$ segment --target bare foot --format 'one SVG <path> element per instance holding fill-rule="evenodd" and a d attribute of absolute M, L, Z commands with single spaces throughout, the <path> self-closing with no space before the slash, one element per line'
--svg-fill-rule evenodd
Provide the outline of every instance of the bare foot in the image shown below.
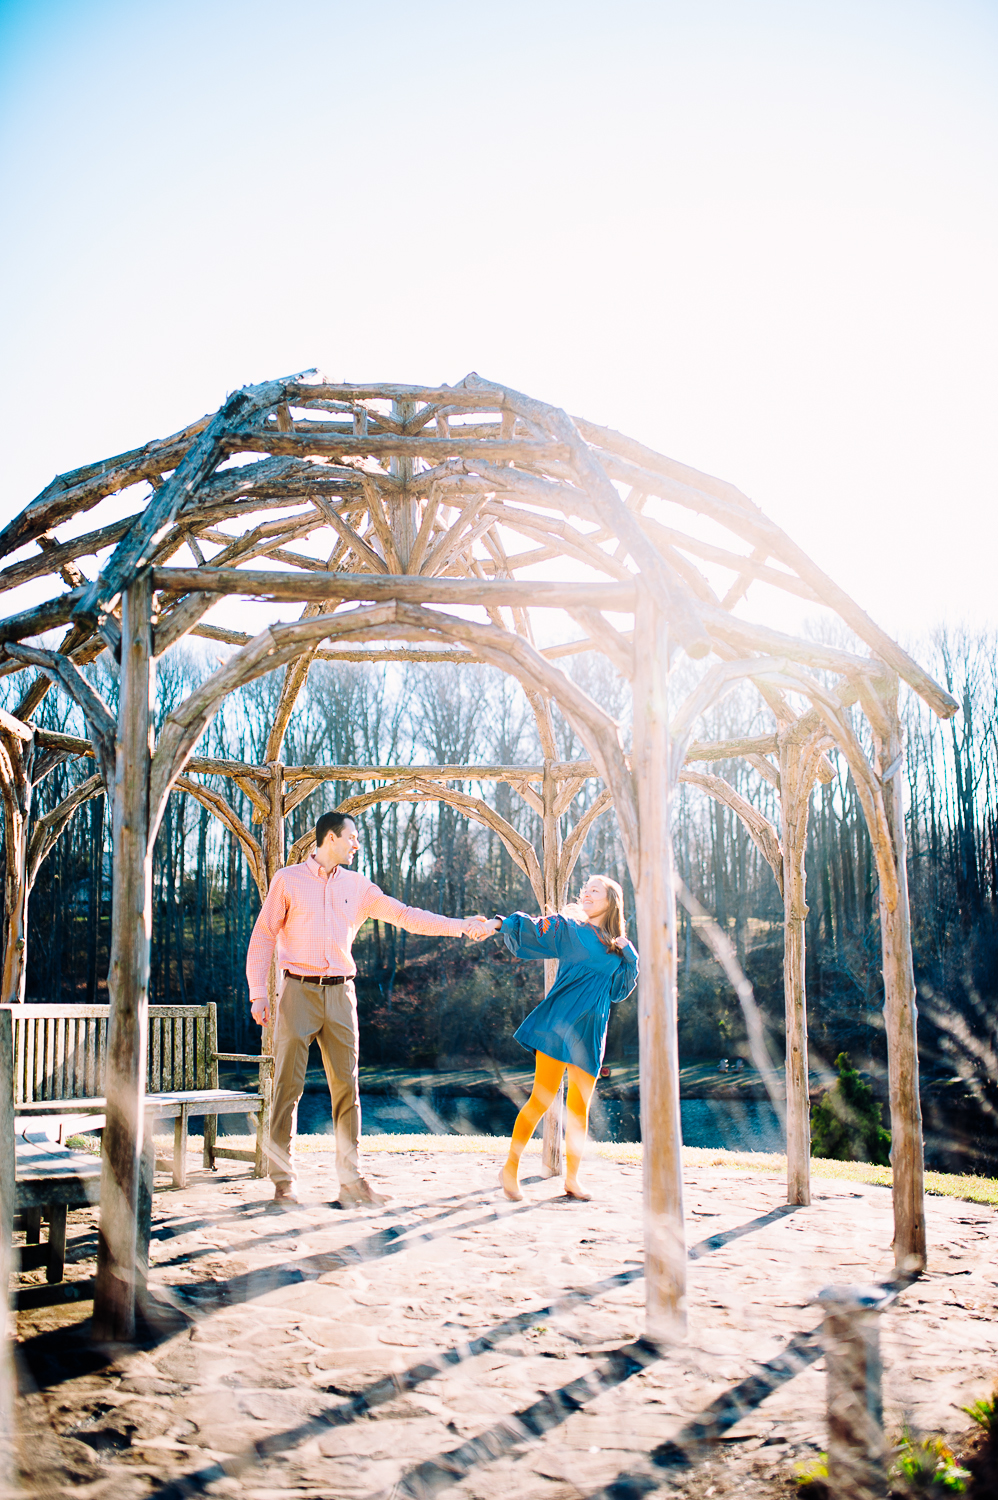
<path fill-rule="evenodd" d="M 516 1202 L 522 1201 L 523 1195 L 519 1188 L 517 1168 L 507 1163 L 499 1172 L 499 1184 L 502 1188 L 507 1199 Z"/>
<path fill-rule="evenodd" d="M 591 1201 L 592 1195 L 581 1187 L 577 1180 L 571 1182 L 566 1179 L 565 1186 L 565 1192 L 568 1197 L 581 1201 Z"/>

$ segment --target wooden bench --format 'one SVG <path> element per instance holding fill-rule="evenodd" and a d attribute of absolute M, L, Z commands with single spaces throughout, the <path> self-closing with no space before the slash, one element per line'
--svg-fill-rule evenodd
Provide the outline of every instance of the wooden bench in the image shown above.
<path fill-rule="evenodd" d="M 217 1051 L 217 1004 L 210 1002 L 202 1006 L 149 1006 L 146 1118 L 174 1120 L 174 1149 L 171 1167 L 175 1186 L 185 1187 L 188 1122 L 191 1117 L 204 1117 L 204 1166 L 213 1170 L 218 1158 L 251 1161 L 257 1177 L 266 1175 L 273 1058 Z M 105 1109 L 104 1086 L 109 1015 L 109 1005 L 54 1005 L 27 1003 L 2 1008 L 10 1012 L 13 1032 L 14 1111 L 17 1116 L 100 1115 Z M 232 1114 L 256 1116 L 256 1146 L 252 1151 L 217 1145 L 217 1117 Z M 241 1063 L 257 1070 L 257 1088 L 253 1092 L 219 1088 L 219 1062 Z"/>

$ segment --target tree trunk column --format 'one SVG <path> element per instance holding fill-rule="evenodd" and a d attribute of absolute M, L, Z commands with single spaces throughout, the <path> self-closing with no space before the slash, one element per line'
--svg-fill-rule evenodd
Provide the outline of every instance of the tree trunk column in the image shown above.
<path fill-rule="evenodd" d="M 668 643 L 666 622 L 645 589 L 641 588 L 635 624 L 634 732 L 632 753 L 640 832 L 638 867 L 634 881 L 641 968 L 639 987 L 640 1091 L 645 1237 L 646 1311 L 648 1334 L 658 1338 L 679 1338 L 685 1334 L 687 1257 L 684 1222 L 678 1044 L 676 919 L 671 830 L 672 779 L 670 766 L 666 686 Z"/>
<path fill-rule="evenodd" d="M 280 761 L 268 762 L 266 768 L 270 774 L 269 792 L 270 808 L 262 827 L 262 839 L 267 887 L 268 891 L 275 874 L 285 863 L 285 823 L 283 811 L 284 781 L 284 766 Z M 262 1033 L 261 1049 L 262 1055 L 272 1055 L 277 1000 L 279 988 L 275 950 L 268 977 L 268 1001 L 270 1018 Z"/>
<path fill-rule="evenodd" d="M 557 887 L 558 857 L 558 825 L 554 810 L 558 787 L 551 771 L 551 761 L 545 758 L 542 789 L 543 809 L 542 834 L 542 866 L 545 913 L 555 912 L 560 904 L 560 893 Z M 563 1078 L 556 1097 L 543 1117 L 542 1136 L 542 1174 L 548 1178 L 560 1175 L 563 1170 L 563 1124 L 565 1087 Z M 558 960 L 545 960 L 544 965 L 544 992 L 546 996 L 557 978 Z"/>
<path fill-rule="evenodd" d="M 0 1004 L 21 1004 L 25 1000 L 28 889 L 27 856 L 32 789 L 31 778 L 33 755 L 33 740 L 23 743 L 11 734 L 3 736 L 5 741 L 0 753 L 6 763 L 2 768 L 5 824 L 5 943 Z"/>
<path fill-rule="evenodd" d="M 881 770 L 884 777 L 884 801 L 896 865 L 898 900 L 894 912 L 888 911 L 881 892 L 880 909 L 892 1144 L 891 1154 L 895 1232 L 894 1249 L 898 1275 L 913 1275 L 925 1268 L 927 1251 L 924 1200 L 924 1152 L 920 1103 L 916 996 L 911 945 L 910 910 L 906 863 L 906 838 L 903 798 L 904 737 L 897 705 L 897 679 L 888 694 L 879 695 L 889 729 L 881 747 Z"/>
<path fill-rule="evenodd" d="M 99 1242 L 93 1325 L 95 1339 L 126 1342 L 134 1337 L 139 1193 L 142 1165 L 151 927 L 152 862 L 149 835 L 149 796 L 154 678 L 151 621 L 151 585 L 148 575 L 122 594 L 122 649 L 113 810 L 114 849 L 111 954 L 109 976 L 110 1013 L 106 1070 L 106 1125 L 103 1137 Z"/>
<path fill-rule="evenodd" d="M 779 735 L 780 791 L 782 818 L 784 921 L 784 947 L 787 1200 L 789 1204 L 808 1205 L 810 1201 L 810 1139 L 807 1018 L 805 980 L 805 922 L 808 911 L 805 898 L 805 852 L 810 786 L 803 783 L 804 748 L 791 727 Z"/>

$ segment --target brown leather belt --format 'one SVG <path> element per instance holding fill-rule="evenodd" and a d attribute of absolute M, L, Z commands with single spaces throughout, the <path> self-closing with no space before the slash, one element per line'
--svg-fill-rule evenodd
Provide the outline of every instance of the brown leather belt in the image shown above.
<path fill-rule="evenodd" d="M 345 976 L 300 975 L 284 970 L 284 978 L 294 978 L 304 984 L 323 986 L 337 986 L 345 983 Z"/>

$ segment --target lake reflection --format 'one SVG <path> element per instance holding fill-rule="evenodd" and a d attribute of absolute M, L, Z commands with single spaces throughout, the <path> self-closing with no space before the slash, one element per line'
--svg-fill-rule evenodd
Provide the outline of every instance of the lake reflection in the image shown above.
<path fill-rule="evenodd" d="M 363 1134 L 409 1134 L 456 1133 L 504 1136 L 510 1133 L 517 1109 L 509 1101 L 448 1094 L 433 1094 L 393 1096 L 361 1094 Z M 683 1140 L 687 1146 L 740 1151 L 782 1152 L 784 1137 L 777 1114 L 769 1101 L 743 1100 L 681 1099 Z M 626 1144 L 641 1139 L 637 1102 L 600 1099 L 597 1095 L 593 1101 L 590 1125 L 593 1140 Z M 329 1096 L 324 1087 L 308 1088 L 299 1105 L 298 1131 L 309 1134 L 332 1133 Z"/>

